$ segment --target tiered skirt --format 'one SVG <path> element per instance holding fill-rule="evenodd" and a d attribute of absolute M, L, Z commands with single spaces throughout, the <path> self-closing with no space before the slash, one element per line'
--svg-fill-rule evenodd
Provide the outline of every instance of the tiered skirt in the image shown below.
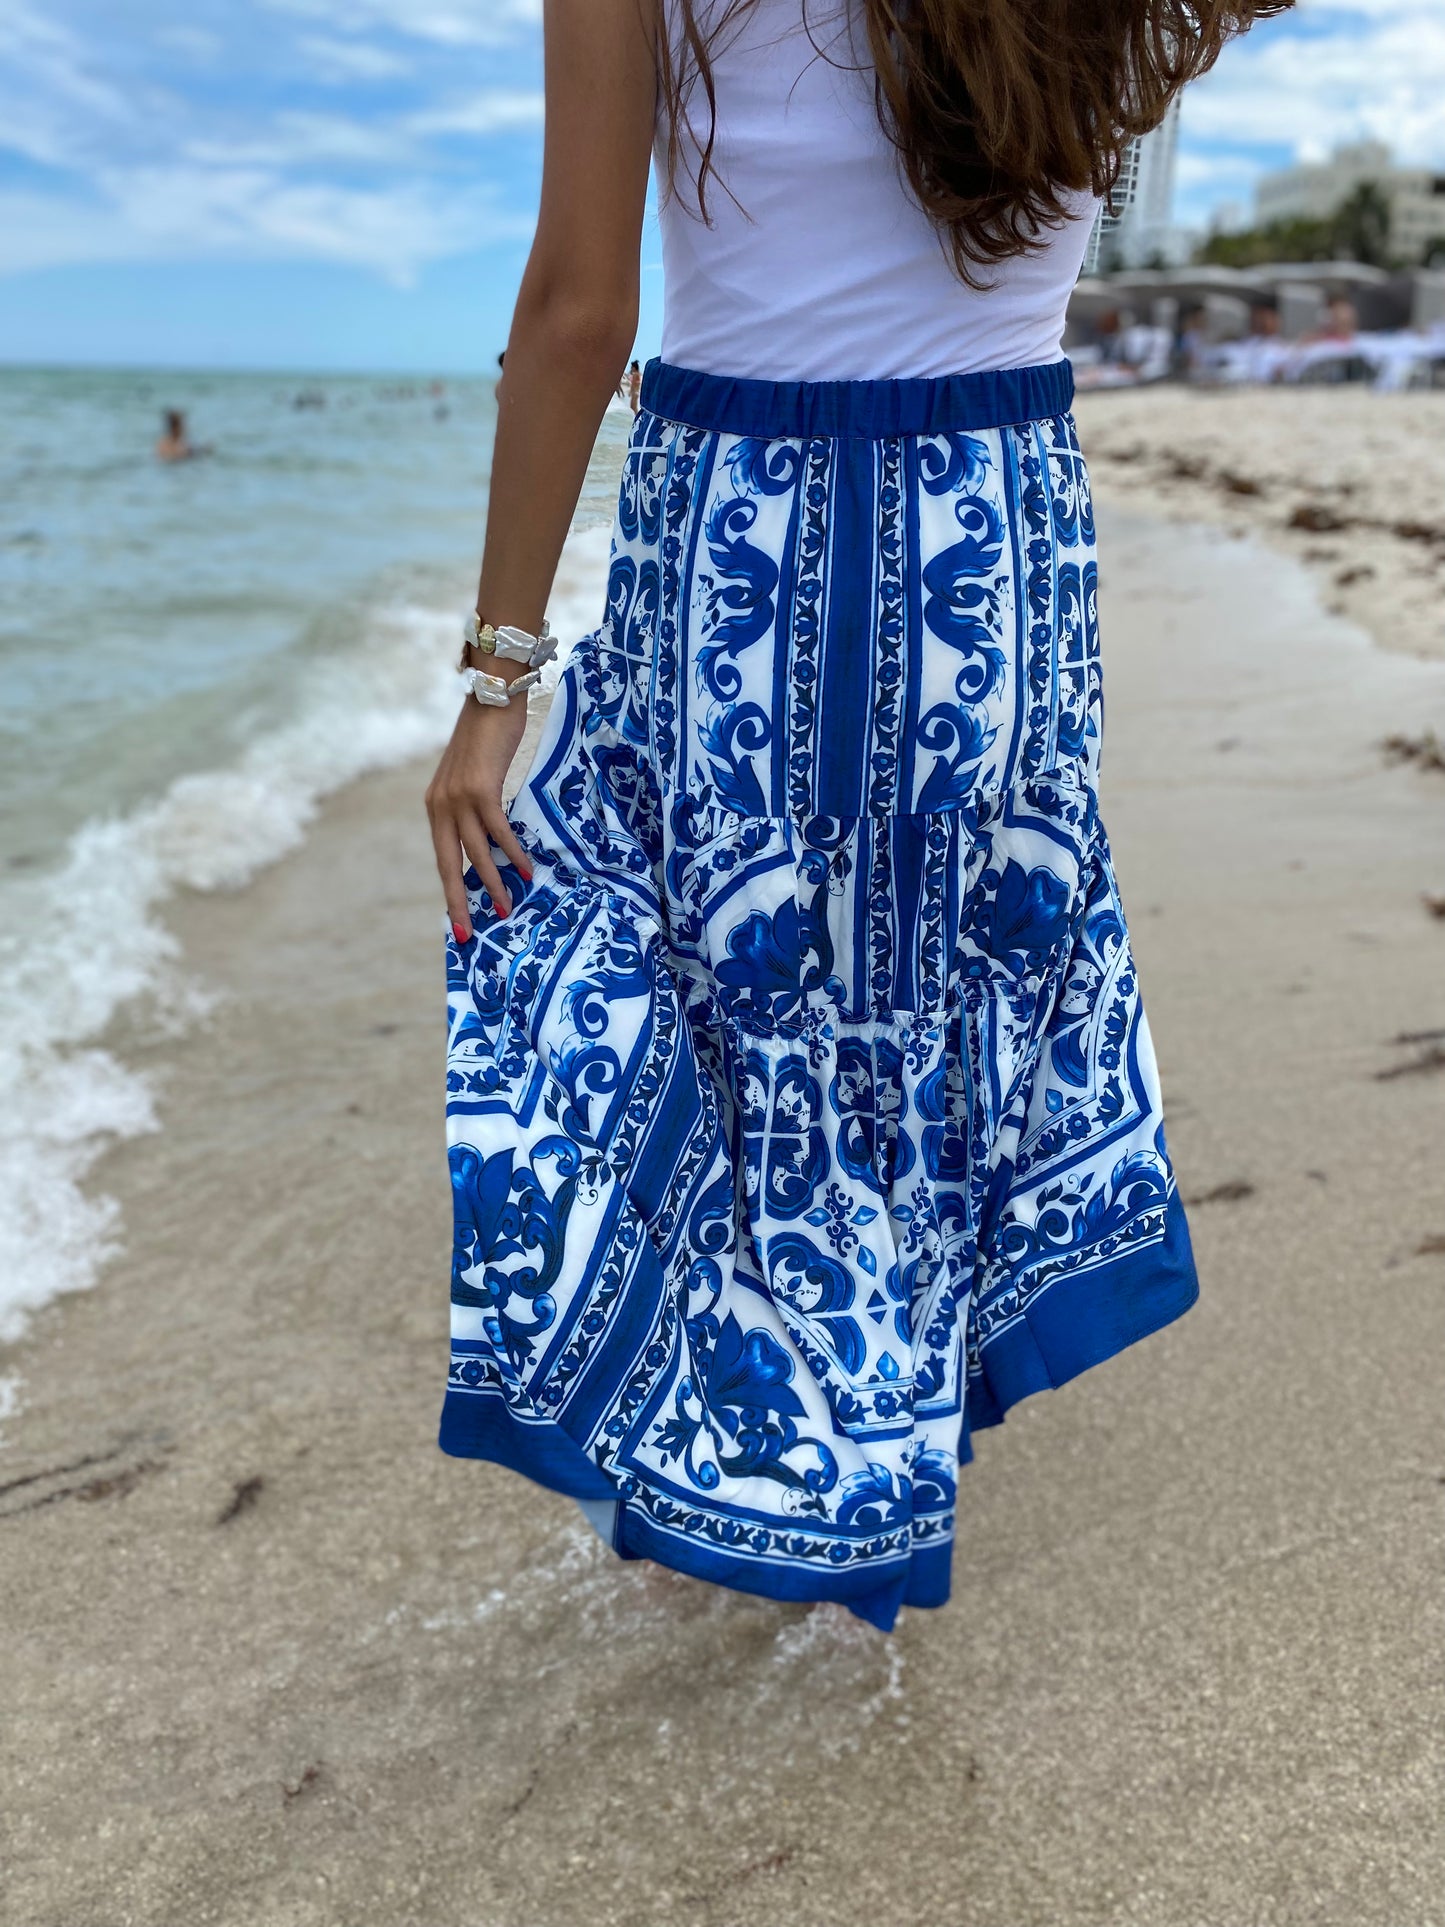
<path fill-rule="evenodd" d="M 767 385 L 651 365 L 625 466 L 603 623 L 570 656 L 512 820 L 536 867 L 504 920 L 474 891 L 475 937 L 449 949 L 447 1119 L 455 1211 L 451 1371 L 440 1440 L 448 1453 L 496 1460 L 580 1501 L 618 1552 L 780 1600 L 840 1600 L 877 1626 L 948 1597 L 958 1479 L 974 1431 L 1171 1321 L 1196 1297 L 1189 1238 L 1166 1152 L 1157 1071 L 1096 793 L 1102 714 L 1092 513 L 1066 365 L 916 382 Z"/>

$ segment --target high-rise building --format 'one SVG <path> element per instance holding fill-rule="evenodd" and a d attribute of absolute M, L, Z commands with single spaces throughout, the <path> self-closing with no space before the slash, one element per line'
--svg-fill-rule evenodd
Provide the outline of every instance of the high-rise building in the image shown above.
<path fill-rule="evenodd" d="M 1130 143 L 1112 200 L 1112 213 L 1107 207 L 1100 212 L 1085 264 L 1086 273 L 1160 265 L 1177 265 L 1188 257 L 1191 236 L 1173 223 L 1179 132 L 1180 102 L 1177 96 L 1164 119 L 1156 129 Z"/>
<path fill-rule="evenodd" d="M 1403 262 L 1416 263 L 1445 255 L 1445 176 L 1424 168 L 1396 167 L 1390 147 L 1381 142 L 1363 141 L 1338 146 L 1326 161 L 1299 164 L 1260 176 L 1255 189 L 1256 225 L 1261 226 L 1292 219 L 1326 220 L 1365 183 L 1378 187 L 1385 199 L 1390 213 L 1388 245 L 1392 255 Z"/>

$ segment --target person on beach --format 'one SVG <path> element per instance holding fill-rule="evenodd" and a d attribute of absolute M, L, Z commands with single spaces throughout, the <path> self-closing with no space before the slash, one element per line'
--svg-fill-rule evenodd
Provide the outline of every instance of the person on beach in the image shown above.
<path fill-rule="evenodd" d="M 545 0 L 547 128 L 540 222 L 513 320 L 478 601 L 466 627 L 463 710 L 426 796 L 449 919 L 447 1121 L 454 1210 L 451 1365 L 439 1440 L 446 1453 L 497 1461 L 574 1500 L 616 1552 L 780 1601 L 840 1601 L 877 1627 L 948 1598 L 958 1474 L 974 1432 L 1178 1318 L 1198 1292 L 1187 1229 L 1165 1146 L 1158 1075 L 1098 801 L 1101 701 L 1094 522 L 1060 343 L 1069 295 L 1123 150 L 1235 34 L 1289 0 L 642 0 Z M 658 175 L 666 286 L 663 356 L 647 365 L 623 474 L 604 610 L 564 665 L 529 772 L 510 809 L 502 790 L 551 641 L 542 618 L 596 433 L 637 323 L 640 243 L 650 159 Z"/>
<path fill-rule="evenodd" d="M 1359 330 L 1358 312 L 1353 301 L 1347 296 L 1335 296 L 1328 301 L 1325 321 L 1316 338 L 1323 340 L 1352 340 Z"/>
<path fill-rule="evenodd" d="M 640 412 L 640 405 L 642 382 L 642 373 L 640 362 L 634 358 L 630 365 L 627 378 L 627 396 L 631 410 L 634 416 Z"/>

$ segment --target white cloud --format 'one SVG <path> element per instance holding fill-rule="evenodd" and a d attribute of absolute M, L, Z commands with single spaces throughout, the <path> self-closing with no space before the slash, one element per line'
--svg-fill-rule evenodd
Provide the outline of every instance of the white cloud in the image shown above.
<path fill-rule="evenodd" d="M 133 173 L 111 186 L 124 226 L 158 253 L 187 252 L 203 234 L 210 253 L 257 258 L 297 257 L 326 260 L 371 268 L 396 284 L 406 285 L 426 262 L 496 239 L 506 228 L 491 195 L 482 189 L 440 200 L 424 182 L 378 188 L 344 188 L 330 183 L 296 183 L 259 169 Z"/>
<path fill-rule="evenodd" d="M 416 134 L 461 134 L 483 136 L 526 128 L 541 128 L 544 118 L 544 95 L 538 90 L 508 90 L 490 89 L 453 104 L 426 110 L 410 117 L 406 125 Z"/>
<path fill-rule="evenodd" d="M 1295 13 L 1278 21 L 1265 21 L 1228 49 L 1214 71 L 1186 94 L 1182 119 L 1181 215 L 1197 218 L 1218 198 L 1246 198 L 1271 149 L 1277 160 L 1318 158 L 1339 143 L 1364 138 L 1384 140 L 1402 163 L 1445 168 L 1445 11 L 1438 0 L 1303 0 Z"/>
<path fill-rule="evenodd" d="M 6 61 L 0 72 L 0 147 L 44 165 L 63 165 L 80 141 L 133 126 L 140 103 L 92 70 L 84 41 L 59 22 L 36 14 L 23 0 L 14 0 L 4 21 Z"/>
<path fill-rule="evenodd" d="M 263 4 L 276 11 L 324 21 L 330 29 L 358 33 L 381 29 L 400 35 L 450 46 L 492 46 L 513 36 L 517 31 L 541 23 L 543 0 L 263 0 Z"/>
<path fill-rule="evenodd" d="M 1230 153 L 1183 152 L 1179 157 L 1177 178 L 1179 187 L 1186 192 L 1232 191 L 1237 189 L 1243 179 L 1248 179 L 1252 164 L 1246 157 Z"/>
<path fill-rule="evenodd" d="M 57 194 L 0 190 L 0 274 L 16 273 L 86 262 L 103 262 L 135 257 L 137 250 L 134 237 L 120 230 L 111 207 Z"/>
<path fill-rule="evenodd" d="M 260 167 L 281 170 L 341 168 L 347 170 L 393 169 L 407 165 L 418 157 L 402 131 L 385 124 L 374 125 L 347 116 L 294 111 L 278 113 L 272 121 L 254 130 L 189 138 L 179 147 L 178 158 L 199 168 Z"/>
<path fill-rule="evenodd" d="M 91 260 L 232 257 L 344 260 L 405 283 L 428 261 L 528 231 L 535 185 L 536 145 L 519 150 L 515 138 L 541 128 L 543 102 L 532 79 L 537 44 L 527 32 L 537 0 L 236 0 L 194 9 L 199 21 L 177 33 L 135 22 L 109 41 L 96 27 L 95 0 L 55 0 L 53 12 L 41 17 L 28 0 L 0 0 L 8 40 L 0 80 L 0 153 L 13 161 L 0 197 L 0 273 Z M 175 74 L 162 49 L 207 68 L 205 94 L 161 85 L 155 73 Z M 493 83 L 464 92 L 467 63 L 456 50 L 485 44 L 491 51 L 476 76 Z M 219 21 L 248 31 L 216 54 L 211 31 Z M 257 10 L 266 11 L 269 37 L 255 37 Z M 525 36 L 511 51 L 497 37 L 504 31 Z"/>
<path fill-rule="evenodd" d="M 1326 36 L 1268 35 L 1268 23 L 1190 94 L 1186 109 L 1191 136 L 1240 144 L 1278 142 L 1297 150 L 1303 145 L 1369 136 L 1389 141 L 1401 157 L 1424 163 L 1445 162 L 1445 121 L 1440 104 L 1445 97 L 1445 12 L 1411 10 L 1402 5 L 1395 15 Z"/>
<path fill-rule="evenodd" d="M 136 170 L 103 183 L 101 200 L 84 204 L 63 196 L 0 191 L 0 272 L 13 273 L 89 262 L 180 259 L 321 260 L 369 269 L 395 285 L 409 286 L 426 263 L 504 239 L 525 238 L 531 222 L 507 211 L 483 188 L 440 199 L 425 182 L 369 190 L 290 182 L 260 168 L 224 170 Z"/>
<path fill-rule="evenodd" d="M 193 25 L 175 24 L 163 27 L 155 36 L 156 44 L 177 52 L 198 63 L 211 65 L 223 54 L 225 42 L 218 33 Z"/>
<path fill-rule="evenodd" d="M 193 137 L 182 146 L 183 158 L 202 167 L 261 166 L 281 170 L 314 169 L 425 170 L 431 143 L 442 136 L 485 139 L 504 133 L 541 128 L 544 115 L 543 95 L 536 91 L 489 90 L 465 99 L 385 120 L 367 121 L 346 115 L 296 111 L 278 113 L 271 122 L 253 131 Z"/>
<path fill-rule="evenodd" d="M 355 83 L 365 84 L 403 76 L 411 70 L 411 63 L 399 53 L 363 39 L 345 40 L 327 35 L 311 34 L 301 36 L 296 45 L 306 63 L 309 76 L 328 85 L 343 86 Z"/>

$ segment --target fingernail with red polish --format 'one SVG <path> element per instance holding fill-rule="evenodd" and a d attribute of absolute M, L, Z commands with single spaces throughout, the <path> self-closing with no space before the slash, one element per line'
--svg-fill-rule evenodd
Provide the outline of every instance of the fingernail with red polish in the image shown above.
<path fill-rule="evenodd" d="M 498 900 L 494 905 L 498 918 L 505 919 L 509 914 L 510 906 Z"/>
<path fill-rule="evenodd" d="M 469 933 L 465 927 L 459 923 L 453 921 L 452 930 L 457 945 L 465 945 L 469 940 Z"/>

